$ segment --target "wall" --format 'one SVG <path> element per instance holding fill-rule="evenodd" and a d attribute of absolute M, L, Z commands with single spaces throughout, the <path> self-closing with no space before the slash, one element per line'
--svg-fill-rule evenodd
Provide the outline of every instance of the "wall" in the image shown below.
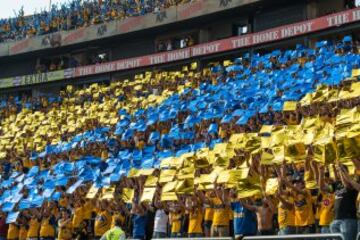
<path fill-rule="evenodd" d="M 150 54 L 154 52 L 155 46 L 155 40 L 152 38 L 143 38 L 141 39 L 132 40 L 124 41 L 120 42 L 112 46 L 112 59 L 116 59 L 127 58 L 141 55 L 146 54 Z"/>
<path fill-rule="evenodd" d="M 317 0 L 317 17 L 323 16 L 328 14 L 331 13 L 340 11 L 344 9 L 344 0 Z"/>
<path fill-rule="evenodd" d="M 254 31 L 256 32 L 271 28 L 278 26 L 289 24 L 302 21 L 306 19 L 306 3 L 296 3 L 295 5 L 279 6 L 275 6 L 267 10 L 261 10 L 256 13 L 254 17 Z"/>
<path fill-rule="evenodd" d="M 158 14 L 149 14 L 142 16 L 126 18 L 126 19 L 92 26 L 71 31 L 64 31 L 42 36 L 39 36 L 14 42 L 0 44 L 0 56 L 7 56 L 21 54 L 44 49 L 50 49 L 82 43 L 90 41 L 98 40 L 121 35 L 122 34 L 132 33 L 146 29 L 154 28 L 177 22 L 188 20 L 194 18 L 211 14 L 234 8 L 243 6 L 259 2 L 261 0 L 197 0 L 187 4 L 171 7 Z"/>

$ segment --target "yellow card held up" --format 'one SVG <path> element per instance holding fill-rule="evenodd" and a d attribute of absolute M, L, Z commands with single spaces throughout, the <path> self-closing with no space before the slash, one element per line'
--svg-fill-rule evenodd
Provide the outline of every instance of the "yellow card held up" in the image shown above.
<path fill-rule="evenodd" d="M 156 191 L 156 188 L 154 187 L 145 187 L 143 191 L 143 192 L 140 202 L 152 202 Z"/>

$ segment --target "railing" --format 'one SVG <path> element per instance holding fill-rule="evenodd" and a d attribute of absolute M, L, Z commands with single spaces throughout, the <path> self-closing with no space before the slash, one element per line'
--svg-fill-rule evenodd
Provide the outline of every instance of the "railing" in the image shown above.
<path fill-rule="evenodd" d="M 235 240 L 231 237 L 200 237 L 198 238 L 152 238 L 152 240 L 165 240 L 163 239 L 170 240 L 190 240 L 188 239 L 195 240 Z"/>
<path fill-rule="evenodd" d="M 284 235 L 260 236 L 252 236 L 244 237 L 243 240 L 265 240 L 270 239 L 274 240 L 291 239 L 295 240 L 302 239 L 329 239 L 336 240 L 334 239 L 340 240 L 344 240 L 344 238 L 342 234 L 334 233 L 336 234 L 300 234 L 288 235 Z"/>
<path fill-rule="evenodd" d="M 244 240 L 269 240 L 267 239 L 275 240 L 279 240 L 288 239 L 292 240 L 315 239 L 323 239 L 340 240 L 344 240 L 344 238 L 342 234 L 336 233 L 332 233 L 334 234 L 304 234 L 282 235 L 260 236 L 248 236 L 241 239 Z M 201 237 L 199 238 L 166 238 L 166 240 L 190 240 L 188 239 L 195 240 L 234 240 L 234 238 L 230 237 Z M 163 240 L 165 239 L 158 238 L 154 238 L 151 240 Z M 360 240 L 360 233 L 359 233 L 356 240 Z"/>

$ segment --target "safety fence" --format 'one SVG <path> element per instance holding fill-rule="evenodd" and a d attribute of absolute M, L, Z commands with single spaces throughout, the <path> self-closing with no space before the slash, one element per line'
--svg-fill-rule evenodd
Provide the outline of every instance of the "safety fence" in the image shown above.
<path fill-rule="evenodd" d="M 234 238 L 230 237 L 200 237 L 198 238 L 166 238 L 166 240 L 190 240 L 188 239 L 193 240 L 234 240 Z M 154 238 L 151 240 L 164 240 L 164 238 Z"/>
<path fill-rule="evenodd" d="M 318 239 L 325 239 L 340 240 L 344 240 L 344 238 L 342 234 L 337 234 L 339 233 L 333 234 L 300 234 L 288 235 L 284 235 L 260 236 L 252 236 L 244 237 L 243 240 L 269 240 L 267 239 L 278 240 L 288 239 L 292 240 Z"/>
<path fill-rule="evenodd" d="M 342 234 L 334 233 L 332 234 L 301 234 L 285 235 L 257 236 L 248 236 L 241 238 L 234 239 L 236 240 L 238 239 L 247 240 L 282 240 L 286 239 L 293 240 L 300 240 L 315 239 L 320 240 L 324 239 L 339 240 L 344 240 L 344 238 Z M 235 240 L 233 239 L 235 238 L 227 237 L 202 237 L 198 238 L 166 238 L 166 240 L 218 240 Z M 357 240 L 360 240 L 360 232 L 357 236 Z M 160 238 L 154 239 L 154 238 L 151 240 L 165 240 Z"/>

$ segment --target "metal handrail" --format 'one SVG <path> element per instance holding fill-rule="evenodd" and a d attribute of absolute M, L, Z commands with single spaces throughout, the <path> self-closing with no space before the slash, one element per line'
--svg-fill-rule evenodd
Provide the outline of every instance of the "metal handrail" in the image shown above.
<path fill-rule="evenodd" d="M 336 233 L 332 233 L 334 234 L 301 234 L 285 235 L 281 235 L 261 236 L 252 236 L 244 237 L 243 240 L 265 240 L 269 239 L 273 240 L 292 239 L 294 240 L 299 239 L 333 239 L 344 240 L 344 236 L 342 234 Z"/>
<path fill-rule="evenodd" d="M 163 239 L 170 240 L 190 240 L 188 239 L 193 240 L 233 240 L 233 238 L 231 237 L 201 237 L 197 238 L 152 238 L 152 240 L 165 240 Z"/>

